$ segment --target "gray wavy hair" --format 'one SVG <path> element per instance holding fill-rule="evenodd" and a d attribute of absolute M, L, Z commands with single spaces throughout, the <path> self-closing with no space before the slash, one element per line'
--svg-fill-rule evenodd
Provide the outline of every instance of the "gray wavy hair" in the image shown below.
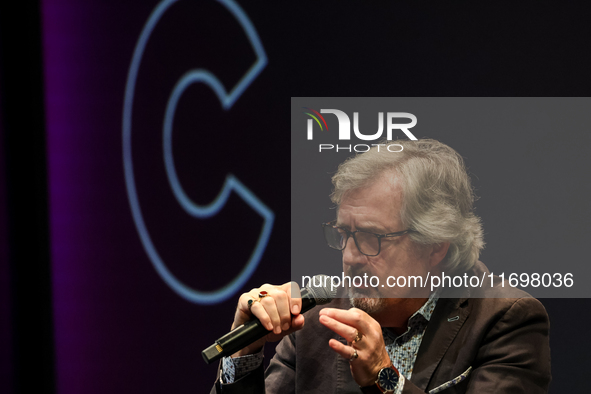
<path fill-rule="evenodd" d="M 350 158 L 341 164 L 332 179 L 334 189 L 330 199 L 339 206 L 345 193 L 364 186 L 376 179 L 386 172 L 391 171 L 401 180 L 403 197 L 401 217 L 403 225 L 416 231 L 409 234 L 412 240 L 419 245 L 430 245 L 445 242 L 451 242 L 442 266 L 445 270 L 451 272 L 468 270 L 475 264 L 484 245 L 481 219 L 473 213 L 473 205 L 475 197 L 463 159 L 456 151 L 441 142 L 430 139 L 414 140 L 380 141 L 386 145 L 395 144 L 403 146 L 402 152 L 393 152 L 401 149 L 395 145 L 390 153 L 385 146 L 374 146 L 368 151 Z"/>

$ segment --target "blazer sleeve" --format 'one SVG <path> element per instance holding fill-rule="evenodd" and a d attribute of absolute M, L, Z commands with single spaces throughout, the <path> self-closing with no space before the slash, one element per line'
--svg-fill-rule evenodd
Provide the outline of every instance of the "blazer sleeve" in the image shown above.
<path fill-rule="evenodd" d="M 470 379 L 467 380 L 467 393 L 501 392 L 506 393 L 547 393 L 551 379 L 549 336 L 549 319 L 546 311 L 542 304 L 535 298 L 518 298 L 498 321 L 487 333 L 477 353 Z"/>
<path fill-rule="evenodd" d="M 275 355 L 271 360 L 265 373 L 266 391 L 269 394 L 281 393 L 282 394 L 288 394 L 295 393 L 296 383 L 295 385 L 296 373 L 296 350 L 295 345 L 296 337 L 295 333 L 286 337 L 277 345 Z"/>
<path fill-rule="evenodd" d="M 218 369 L 218 376 L 215 385 L 209 394 L 262 394 L 266 393 L 271 394 L 275 393 L 288 394 L 295 391 L 295 334 L 292 334 L 282 339 L 276 348 L 276 354 L 271 360 L 269 366 L 265 372 L 263 363 L 255 370 L 231 384 L 221 384 L 220 380 L 221 368 Z"/>

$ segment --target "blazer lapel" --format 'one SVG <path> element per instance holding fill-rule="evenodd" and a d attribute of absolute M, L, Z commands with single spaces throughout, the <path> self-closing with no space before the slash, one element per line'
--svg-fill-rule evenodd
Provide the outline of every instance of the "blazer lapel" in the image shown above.
<path fill-rule="evenodd" d="M 458 299 L 440 298 L 427 327 L 419 349 L 411 378 L 411 381 L 422 390 L 425 392 L 434 372 L 465 321 L 469 314 L 469 308 L 460 306 L 466 301 L 466 298 Z"/>

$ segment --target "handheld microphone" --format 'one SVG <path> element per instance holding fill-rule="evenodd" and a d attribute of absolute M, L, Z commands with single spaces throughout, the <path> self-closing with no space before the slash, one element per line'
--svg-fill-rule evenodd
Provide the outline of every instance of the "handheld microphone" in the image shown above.
<path fill-rule="evenodd" d="M 215 343 L 202 351 L 202 355 L 206 363 L 209 364 L 223 357 L 231 355 L 270 333 L 262 324 L 259 319 L 253 316 L 253 318 L 215 341 Z M 336 295 L 336 287 L 332 291 L 330 277 L 323 275 L 315 275 L 310 282 L 311 287 L 303 288 L 301 291 L 302 305 L 301 314 L 311 309 L 315 306 L 325 304 L 331 301 Z M 315 286 L 315 283 L 320 283 L 320 286 Z M 327 287 L 321 286 L 326 284 Z"/>

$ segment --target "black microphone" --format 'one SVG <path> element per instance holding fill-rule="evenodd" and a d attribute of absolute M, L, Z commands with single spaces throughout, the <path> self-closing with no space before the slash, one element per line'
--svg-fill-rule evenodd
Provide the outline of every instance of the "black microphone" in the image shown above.
<path fill-rule="evenodd" d="M 223 357 L 231 355 L 258 340 L 271 332 L 264 327 L 258 318 L 253 316 L 253 318 L 215 341 L 215 343 L 202 351 L 202 355 L 206 363 L 209 364 Z M 311 287 L 303 288 L 301 291 L 302 305 L 301 314 L 311 309 L 315 306 L 325 304 L 331 301 L 336 295 L 337 289 L 332 287 L 330 277 L 323 275 L 315 275 L 310 282 Z"/>

